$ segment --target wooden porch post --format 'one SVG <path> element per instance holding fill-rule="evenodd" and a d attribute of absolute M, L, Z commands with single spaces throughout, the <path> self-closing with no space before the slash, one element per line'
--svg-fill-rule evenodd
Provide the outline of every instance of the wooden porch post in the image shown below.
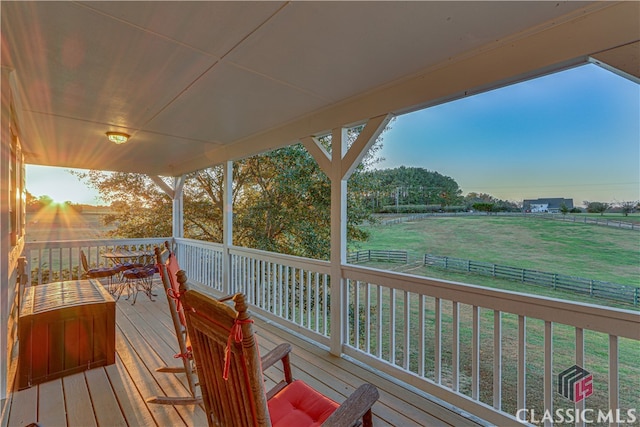
<path fill-rule="evenodd" d="M 223 177 L 223 233 L 222 278 L 223 282 L 222 287 L 224 294 L 230 294 L 233 292 L 231 280 L 231 256 L 229 249 L 233 244 L 232 235 L 233 237 L 233 196 L 232 192 L 233 184 L 233 161 L 227 161 L 224 166 Z"/>

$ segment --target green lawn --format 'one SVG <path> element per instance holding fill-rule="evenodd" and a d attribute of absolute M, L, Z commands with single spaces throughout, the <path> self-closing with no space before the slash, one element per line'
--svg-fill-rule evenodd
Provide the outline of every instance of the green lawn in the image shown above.
<path fill-rule="evenodd" d="M 388 249 L 407 250 L 411 259 L 418 261 L 427 253 L 442 256 L 447 256 L 515 267 L 561 274 L 640 287 L 640 232 L 609 227 L 532 218 L 492 216 L 458 216 L 454 217 L 435 217 L 417 221 L 385 226 L 380 225 L 367 227 L 371 235 L 370 240 L 353 249 Z"/>

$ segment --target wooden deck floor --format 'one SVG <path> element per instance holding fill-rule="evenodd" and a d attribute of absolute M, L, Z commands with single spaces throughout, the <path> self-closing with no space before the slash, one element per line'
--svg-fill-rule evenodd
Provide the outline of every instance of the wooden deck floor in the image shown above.
<path fill-rule="evenodd" d="M 189 396 L 185 375 L 179 374 L 157 373 L 155 369 L 163 365 L 176 366 L 181 364 L 173 357 L 177 347 L 166 301 L 161 297 L 154 303 L 141 294 L 134 306 L 122 298 L 116 305 L 116 363 L 106 367 L 96 368 L 14 393 L 9 414 L 8 426 L 24 426 L 36 421 L 46 427 L 81 426 L 207 426 L 204 411 L 198 405 L 172 406 L 148 404 L 145 399 L 154 396 Z M 255 327 L 259 336 L 258 341 L 263 353 L 285 340 L 294 346 L 292 360 L 295 377 L 303 380 L 339 403 L 361 383 L 370 382 L 378 387 L 381 397 L 374 407 L 374 426 L 421 426 L 474 425 L 472 421 L 451 412 L 417 393 L 413 393 L 391 381 L 344 359 L 332 356 L 326 351 L 281 329 L 256 319 Z M 279 373 L 273 368 L 266 375 L 267 388 Z"/>

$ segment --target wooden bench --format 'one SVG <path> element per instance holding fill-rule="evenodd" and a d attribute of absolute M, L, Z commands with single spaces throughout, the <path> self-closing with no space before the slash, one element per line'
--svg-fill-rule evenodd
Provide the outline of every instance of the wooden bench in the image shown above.
<path fill-rule="evenodd" d="M 18 328 L 19 344 L 17 387 L 21 389 L 53 379 L 96 367 L 115 363 L 115 301 L 98 281 L 86 280 L 74 280 L 29 287 L 25 289 L 20 312 Z"/>

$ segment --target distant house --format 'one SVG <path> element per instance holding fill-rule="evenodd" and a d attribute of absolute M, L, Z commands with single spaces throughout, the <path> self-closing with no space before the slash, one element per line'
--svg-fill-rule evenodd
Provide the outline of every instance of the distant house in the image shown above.
<path fill-rule="evenodd" d="M 557 198 L 541 198 L 539 199 L 531 199 L 523 201 L 523 212 L 540 213 L 559 213 L 563 204 L 569 209 L 574 209 L 573 199 Z"/>

